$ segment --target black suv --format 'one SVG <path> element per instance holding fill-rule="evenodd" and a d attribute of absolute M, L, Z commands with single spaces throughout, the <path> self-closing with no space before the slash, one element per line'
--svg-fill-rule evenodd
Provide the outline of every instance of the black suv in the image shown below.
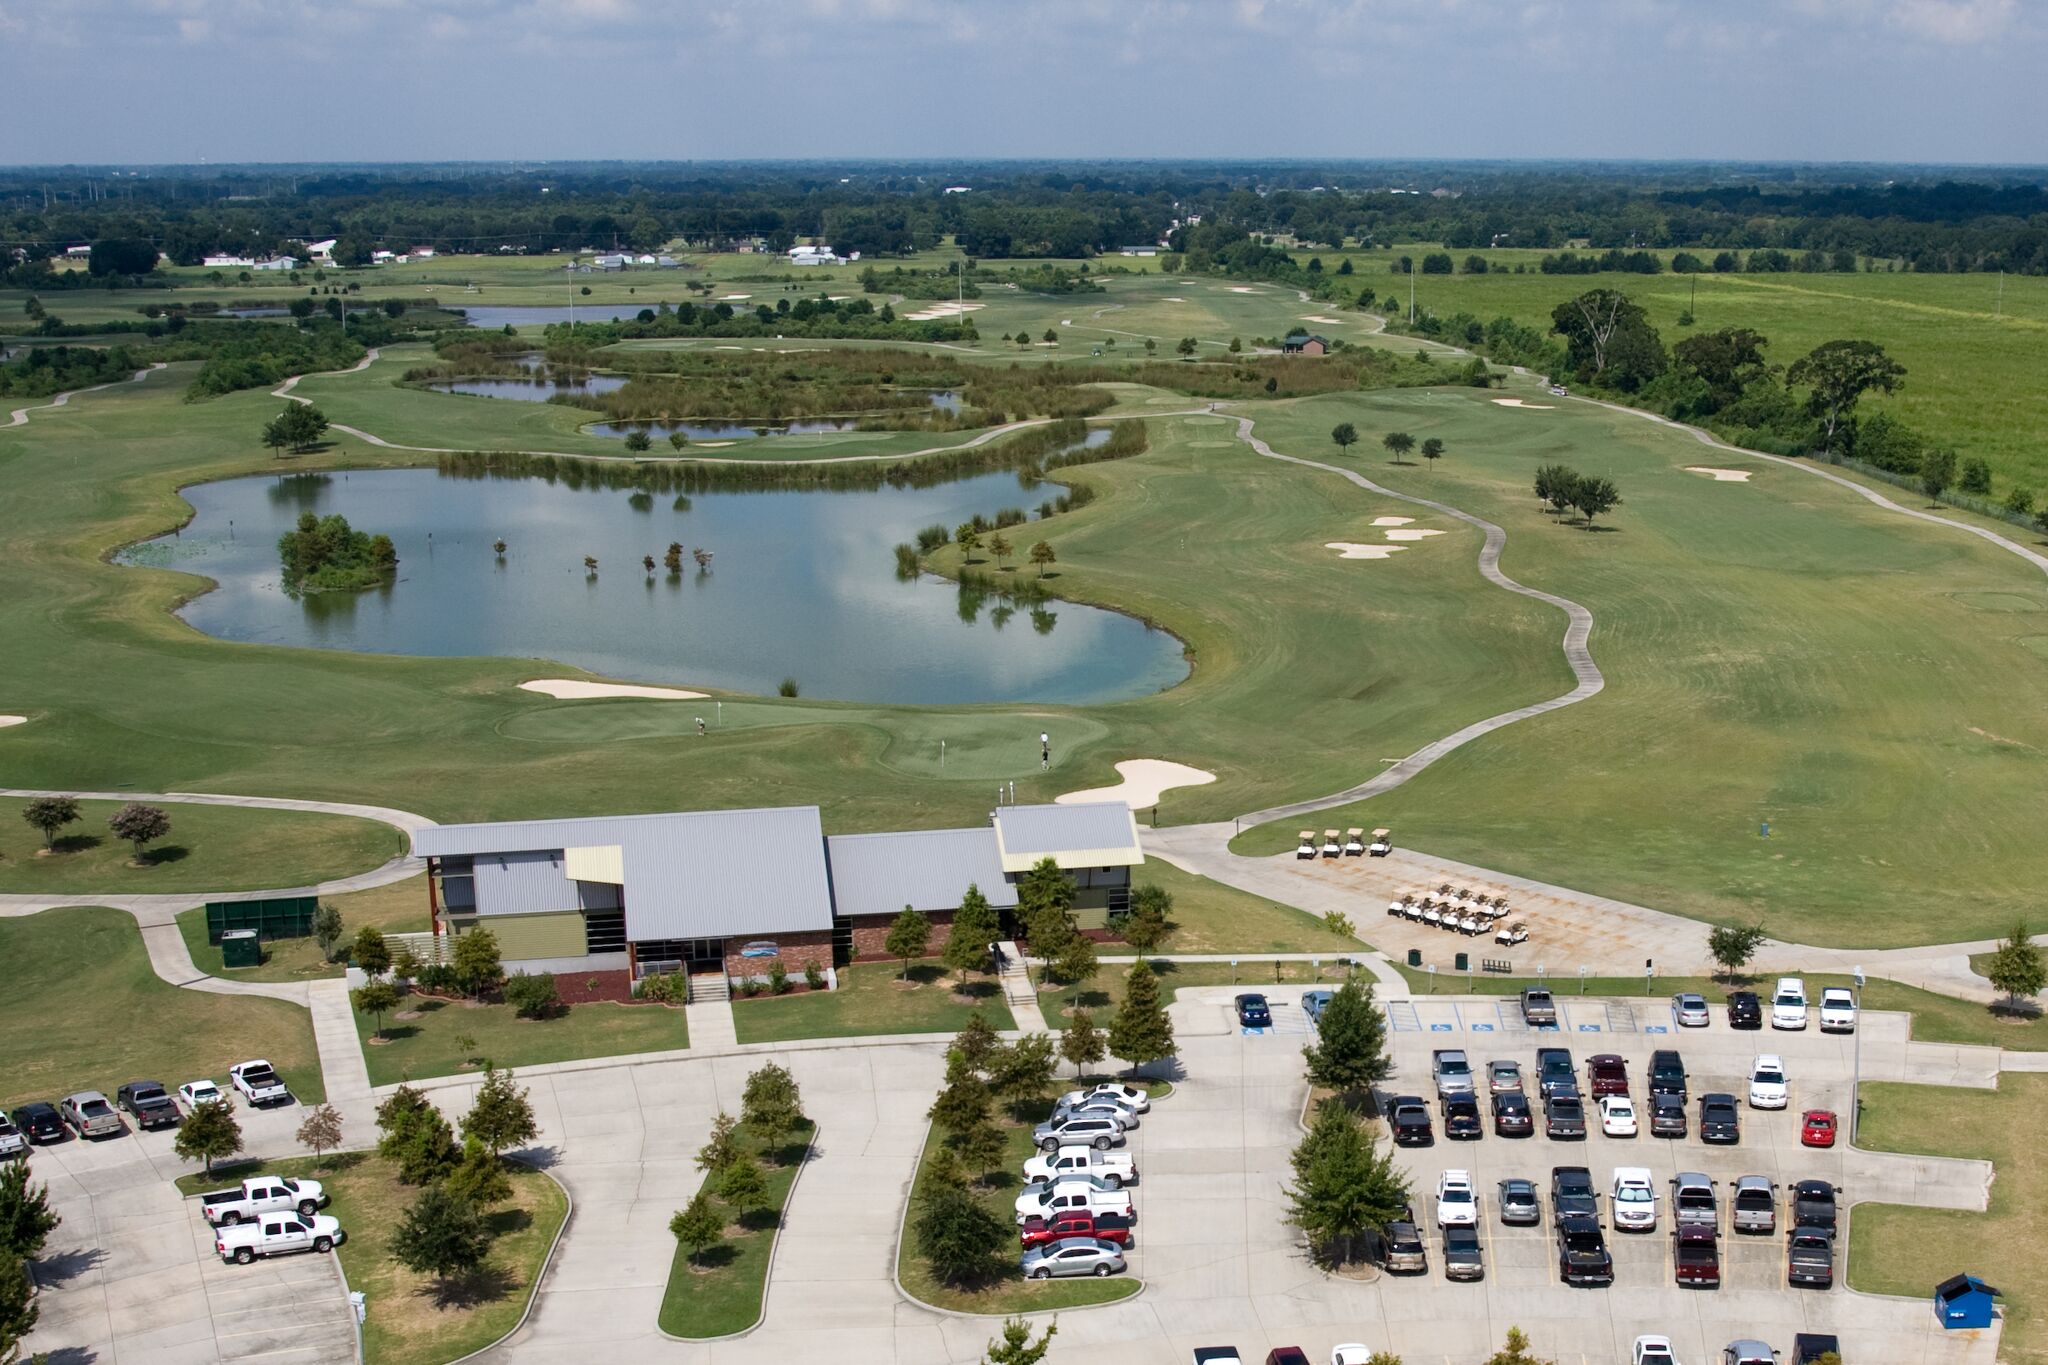
<path fill-rule="evenodd" d="M 1763 1025 L 1763 1013 L 1759 997 L 1752 991 L 1735 991 L 1728 997 L 1728 1021 L 1731 1028 L 1742 1029 L 1761 1029 Z"/>
<path fill-rule="evenodd" d="M 1518 1092 L 1492 1095 L 1492 1109 L 1494 1128 L 1497 1136 L 1531 1136 L 1534 1130 L 1533 1116 L 1527 1097 Z"/>
<path fill-rule="evenodd" d="M 1818 1228 L 1832 1234 L 1837 1230 L 1837 1188 L 1822 1180 L 1802 1180 L 1792 1185 L 1788 1221 L 1796 1227 Z"/>
<path fill-rule="evenodd" d="M 1480 1111 L 1475 1097 L 1468 1095 L 1455 1095 L 1442 1100 L 1442 1113 L 1445 1137 L 1451 1140 L 1477 1140 L 1483 1137 L 1484 1129 Z"/>
<path fill-rule="evenodd" d="M 1589 1168 L 1560 1166 L 1553 1168 L 1551 1194 L 1554 1217 L 1560 1223 L 1569 1218 L 1598 1219 L 1598 1196 L 1593 1184 Z"/>
<path fill-rule="evenodd" d="M 1684 1065 L 1678 1052 L 1670 1049 L 1662 1049 L 1652 1052 L 1649 1069 L 1649 1091 L 1652 1097 L 1663 1094 L 1675 1095 L 1682 1104 L 1688 1097 L 1687 1077 Z"/>

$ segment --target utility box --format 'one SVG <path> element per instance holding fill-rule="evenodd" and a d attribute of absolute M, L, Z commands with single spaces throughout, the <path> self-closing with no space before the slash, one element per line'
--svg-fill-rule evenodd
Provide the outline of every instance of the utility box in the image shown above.
<path fill-rule="evenodd" d="M 225 931 L 220 938 L 223 965 L 228 968 L 251 968 L 262 965 L 263 955 L 261 941 L 257 932 L 251 929 Z"/>
<path fill-rule="evenodd" d="M 1468 953 L 1460 951 L 1455 954 L 1454 963 L 1454 970 L 1470 972 Z"/>

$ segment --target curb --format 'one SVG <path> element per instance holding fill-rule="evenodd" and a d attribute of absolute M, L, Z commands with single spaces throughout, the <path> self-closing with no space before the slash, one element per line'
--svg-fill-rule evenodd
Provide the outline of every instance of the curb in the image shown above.
<path fill-rule="evenodd" d="M 726 1342 L 746 1338 L 759 1329 L 765 1319 L 768 1290 L 772 1282 L 782 1236 L 787 1227 L 787 1207 L 794 1198 L 804 1170 L 810 1164 L 821 1127 L 813 1121 L 811 1134 L 785 1197 L 763 1277 L 759 1309 L 755 1321 L 738 1331 L 717 1336 L 699 1337 L 683 1337 L 671 1333 L 661 1326 L 657 1314 L 656 1329 L 666 1339 L 685 1344 Z"/>
<path fill-rule="evenodd" d="M 547 1278 L 562 1240 L 575 1218 L 575 1200 L 567 1187 L 543 1167 L 509 1156 L 504 1159 L 518 1162 L 553 1183 L 562 1193 L 568 1207 L 528 1292 L 526 1304 L 517 1321 L 499 1338 L 444 1365 L 458 1365 L 478 1359 L 502 1345 L 524 1328 L 538 1305 L 541 1287 Z M 358 1340 L 360 1352 L 361 1335 L 359 1330 Z"/>

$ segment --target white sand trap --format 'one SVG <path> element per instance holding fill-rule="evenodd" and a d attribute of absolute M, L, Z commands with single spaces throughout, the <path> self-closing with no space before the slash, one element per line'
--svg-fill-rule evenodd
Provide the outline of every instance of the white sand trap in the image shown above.
<path fill-rule="evenodd" d="M 1319 315 L 1304 315 L 1301 320 L 1327 325 L 1339 325 L 1342 320 L 1337 318 Z"/>
<path fill-rule="evenodd" d="M 567 679 L 539 679 L 519 683 L 521 690 L 544 694 L 557 699 L 616 698 L 622 697 L 656 699 L 700 699 L 709 694 L 673 688 L 635 685 L 609 684 Z"/>
<path fill-rule="evenodd" d="M 1557 405 L 1531 403 L 1515 397 L 1501 397 L 1490 400 L 1495 404 L 1500 406 L 1533 410 L 1553 410 Z"/>
<path fill-rule="evenodd" d="M 963 302 L 956 300 L 936 303 L 902 315 L 905 320 L 925 321 L 960 316 L 980 309 L 986 306 L 980 302 Z"/>
<path fill-rule="evenodd" d="M 9 715 L 0 715 L 0 728 L 4 728 L 24 724 L 28 718 L 22 715 L 7 714 Z"/>
<path fill-rule="evenodd" d="M 746 300 L 751 298 L 751 294 L 735 293 L 722 296 L 720 296 L 720 301 L 733 301 Z"/>
<path fill-rule="evenodd" d="M 722 345 L 714 346 L 713 349 L 736 351 L 741 351 L 747 349 L 738 345 Z"/>
<path fill-rule="evenodd" d="M 1383 531 L 1385 538 L 1390 541 L 1413 542 L 1444 534 L 1442 530 L 1430 529 L 1388 529 Z"/>
<path fill-rule="evenodd" d="M 1176 303 L 1185 303 L 1186 299 L 1182 297 L 1172 296 L 1168 296 L 1162 301 Z"/>
<path fill-rule="evenodd" d="M 1753 471 L 1711 467 L 1687 466 L 1686 471 L 1706 475 L 1718 482 L 1748 482 L 1752 476 Z"/>
<path fill-rule="evenodd" d="M 1374 519 L 1372 523 L 1375 527 L 1404 526 L 1412 523 L 1415 518 L 1396 516 L 1382 516 Z"/>
<path fill-rule="evenodd" d="M 1365 544 L 1349 542 L 1328 542 L 1324 547 L 1338 551 L 1341 559 L 1374 560 L 1385 559 L 1405 548 L 1398 546 Z"/>
<path fill-rule="evenodd" d="M 1173 788 L 1211 784 L 1217 779 L 1213 773 L 1175 762 L 1149 759 L 1119 761 L 1114 767 L 1123 780 L 1118 785 L 1067 793 L 1056 798 L 1057 804 L 1075 804 L 1121 800 L 1135 810 L 1148 808 L 1157 804 L 1164 793 Z"/>
<path fill-rule="evenodd" d="M 1253 294 L 1259 292 L 1253 288 L 1241 286 L 1232 286 L 1229 291 L 1241 294 Z"/>

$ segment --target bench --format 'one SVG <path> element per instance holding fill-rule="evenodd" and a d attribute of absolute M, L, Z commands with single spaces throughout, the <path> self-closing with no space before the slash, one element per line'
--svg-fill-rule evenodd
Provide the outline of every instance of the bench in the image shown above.
<path fill-rule="evenodd" d="M 1511 961 L 1498 959 L 1482 959 L 1481 967 L 1483 971 L 1491 973 L 1510 974 L 1514 971 L 1514 965 Z"/>

